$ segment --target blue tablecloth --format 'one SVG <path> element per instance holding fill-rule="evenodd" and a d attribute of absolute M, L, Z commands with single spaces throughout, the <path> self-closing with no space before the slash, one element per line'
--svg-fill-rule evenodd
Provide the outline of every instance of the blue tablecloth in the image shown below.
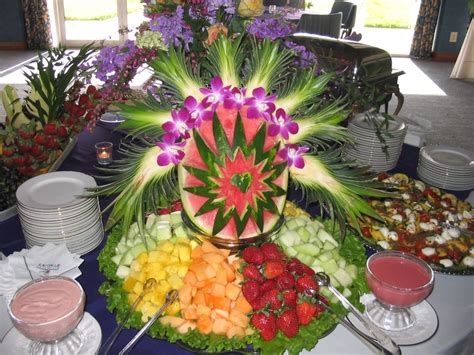
<path fill-rule="evenodd" d="M 116 326 L 115 315 L 106 310 L 106 298 L 98 293 L 98 288 L 105 281 L 105 277 L 99 272 L 97 258 L 100 251 L 103 248 L 106 238 L 94 251 L 83 256 L 84 262 L 81 266 L 82 275 L 78 279 L 85 291 L 87 296 L 86 311 L 93 315 L 101 326 L 103 339 L 107 338 Z M 94 144 L 100 141 L 113 141 L 115 149 L 119 146 L 120 142 L 125 139 L 125 135 L 119 131 L 112 131 L 114 125 L 101 123 L 91 132 L 85 131 L 80 135 L 77 143 L 73 150 L 58 170 L 65 171 L 79 171 L 94 176 L 100 176 L 97 166 Z M 25 247 L 25 242 L 18 216 L 13 217 L 0 223 L 0 249 L 4 254 L 8 255 Z M 133 350 L 133 354 L 191 354 L 176 345 L 161 341 L 145 336 Z M 411 146 L 405 145 L 398 165 L 394 172 L 401 172 L 415 178 L 419 149 Z M 137 330 L 124 330 L 112 350 L 112 354 L 117 353 L 135 334 Z M 104 198 L 100 200 L 102 209 L 110 202 L 111 198 Z M 456 192 L 457 197 L 466 198 L 469 192 Z M 115 150 L 113 158 L 118 158 L 118 154 Z M 107 216 L 104 214 L 104 223 Z"/>

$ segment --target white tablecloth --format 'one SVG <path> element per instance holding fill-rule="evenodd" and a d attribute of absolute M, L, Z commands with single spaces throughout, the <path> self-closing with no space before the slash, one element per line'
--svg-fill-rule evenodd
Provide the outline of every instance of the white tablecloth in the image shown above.
<path fill-rule="evenodd" d="M 402 355 L 435 355 L 442 354 L 470 355 L 474 354 L 474 276 L 453 276 L 435 273 L 435 283 L 433 291 L 427 300 L 436 311 L 438 318 L 438 328 L 434 336 L 425 342 L 415 345 L 401 347 Z M 338 325 L 336 329 L 325 338 L 321 339 L 312 351 L 302 353 L 307 355 L 332 354 L 342 355 L 347 354 L 371 354 L 370 350 L 364 344 L 341 325 Z"/>
<path fill-rule="evenodd" d="M 471 20 L 468 31 L 465 38 L 461 49 L 450 77 L 454 79 L 474 79 L 474 20 Z"/>

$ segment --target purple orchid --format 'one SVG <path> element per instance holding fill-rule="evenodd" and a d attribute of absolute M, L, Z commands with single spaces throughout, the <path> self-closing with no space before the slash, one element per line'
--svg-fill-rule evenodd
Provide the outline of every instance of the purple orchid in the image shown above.
<path fill-rule="evenodd" d="M 176 143 L 176 141 L 170 137 L 163 137 L 163 142 L 157 142 L 156 145 L 163 151 L 157 157 L 157 164 L 160 166 L 166 166 L 170 164 L 178 165 L 183 158 L 184 158 L 185 154 L 182 150 L 186 144 L 186 141 L 183 141 Z"/>
<path fill-rule="evenodd" d="M 180 138 L 188 139 L 190 137 L 189 130 L 194 128 L 194 120 L 191 116 L 189 112 L 186 108 L 183 108 L 178 112 L 174 110 L 171 113 L 172 117 L 172 121 L 165 122 L 162 126 L 163 130 L 169 133 L 165 133 L 165 139 L 170 140 Z"/>
<path fill-rule="evenodd" d="M 246 98 L 244 104 L 248 106 L 247 116 L 251 119 L 255 119 L 263 116 L 263 119 L 270 120 L 271 115 L 275 110 L 275 106 L 273 102 L 275 101 L 276 97 L 275 95 L 266 96 L 265 88 L 259 87 L 252 91 L 253 97 Z"/>
<path fill-rule="evenodd" d="M 224 107 L 227 109 L 239 109 L 244 105 L 245 101 L 245 97 L 246 89 L 244 88 L 240 89 L 236 87 L 234 87 L 231 91 L 229 95 L 224 99 Z"/>
<path fill-rule="evenodd" d="M 291 116 L 288 116 L 283 109 L 279 108 L 276 112 L 276 114 L 271 116 L 271 123 L 268 128 L 268 132 L 269 136 L 275 136 L 279 134 L 286 140 L 290 139 L 289 138 L 289 134 L 295 134 L 298 132 L 299 128 L 298 124 L 292 120 Z"/>
<path fill-rule="evenodd" d="M 207 121 L 212 120 L 213 116 L 213 112 L 206 109 L 210 106 L 209 102 L 208 104 L 202 102 L 200 103 L 192 96 L 188 96 L 184 101 L 184 106 L 189 112 L 191 117 L 194 121 L 194 127 L 199 127 L 202 121 Z"/>
<path fill-rule="evenodd" d="M 214 110 L 219 103 L 229 94 L 229 90 L 230 86 L 224 87 L 221 77 L 214 77 L 211 81 L 211 88 L 200 88 L 200 92 L 207 96 L 201 101 L 206 105 L 212 105 L 212 110 Z"/>
<path fill-rule="evenodd" d="M 283 149 L 279 151 L 278 155 L 283 159 L 287 160 L 288 167 L 294 166 L 293 165 L 297 168 L 302 169 L 305 165 L 304 161 L 303 156 L 310 148 L 306 146 L 300 146 L 296 144 L 287 144 Z"/>

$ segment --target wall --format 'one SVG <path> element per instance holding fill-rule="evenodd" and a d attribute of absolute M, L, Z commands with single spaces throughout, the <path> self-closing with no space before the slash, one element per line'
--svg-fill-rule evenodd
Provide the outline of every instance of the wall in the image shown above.
<path fill-rule="evenodd" d="M 23 11 L 21 7 L 21 0 L 0 0 L 0 49 L 26 49 Z"/>
<path fill-rule="evenodd" d="M 443 0 L 441 7 L 434 47 L 434 58 L 439 57 L 446 57 L 447 60 L 451 57 L 455 58 L 461 49 L 467 30 L 469 18 L 468 0 Z M 449 42 L 450 34 L 452 32 L 458 32 L 458 37 L 456 42 L 454 43 Z"/>

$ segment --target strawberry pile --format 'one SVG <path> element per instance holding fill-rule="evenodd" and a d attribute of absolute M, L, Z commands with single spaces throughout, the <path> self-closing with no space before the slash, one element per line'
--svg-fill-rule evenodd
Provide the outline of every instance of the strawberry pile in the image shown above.
<path fill-rule="evenodd" d="M 245 262 L 242 272 L 244 279 L 242 287 L 242 292 L 253 309 L 251 320 L 253 326 L 260 332 L 260 336 L 266 341 L 272 340 L 280 330 L 286 337 L 291 338 L 297 335 L 301 326 L 308 325 L 312 320 L 317 318 L 324 309 L 320 304 L 315 301 L 319 287 L 314 278 L 315 271 L 295 258 L 288 259 L 276 244 L 270 243 L 264 243 L 260 247 L 250 246 L 242 251 L 241 256 Z M 321 300 L 325 301 L 323 297 L 319 296 Z"/>

